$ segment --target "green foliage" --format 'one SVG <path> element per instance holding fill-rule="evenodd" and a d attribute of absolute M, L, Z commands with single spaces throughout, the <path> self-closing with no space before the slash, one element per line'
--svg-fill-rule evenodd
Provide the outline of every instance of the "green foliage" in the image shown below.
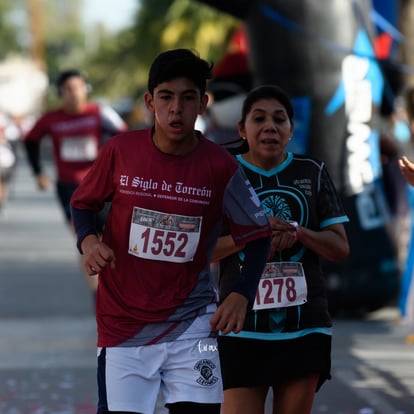
<path fill-rule="evenodd" d="M 94 86 L 98 90 L 106 90 L 109 96 L 122 95 L 137 97 L 145 90 L 148 68 L 154 57 L 160 52 L 168 49 L 181 47 L 194 49 L 204 58 L 210 61 L 217 61 L 225 52 L 229 36 L 234 29 L 240 25 L 240 21 L 194 0 L 141 0 L 132 27 L 123 31 L 115 37 L 105 39 L 99 51 L 88 62 L 88 68 L 93 77 Z"/>
<path fill-rule="evenodd" d="M 224 51 L 230 32 L 240 25 L 239 21 L 216 10 L 193 0 L 143 0 L 135 24 L 135 30 L 136 42 L 139 47 L 140 54 L 147 64 L 152 60 L 157 53 L 170 48 L 183 47 L 196 49 L 204 58 L 216 60 Z"/>
<path fill-rule="evenodd" d="M 13 19 L 16 16 L 13 16 L 12 12 L 15 8 L 17 4 L 22 3 L 22 0 L 1 0 L 0 3 L 0 60 L 4 59 L 8 54 L 13 53 L 19 53 L 23 51 L 22 45 L 19 42 L 19 37 Z"/>
<path fill-rule="evenodd" d="M 45 64 L 52 84 L 59 70 L 71 67 L 76 67 L 86 72 L 93 89 L 93 98 L 104 97 L 114 101 L 122 96 L 138 100 L 145 89 L 149 65 L 158 53 L 168 49 L 182 47 L 194 49 L 204 58 L 210 61 L 216 61 L 224 54 L 230 33 L 240 25 L 240 21 L 195 0 L 137 0 L 137 10 L 131 26 L 115 34 L 107 32 L 104 27 L 82 28 L 79 11 L 82 0 L 37 0 L 37 4 L 41 9 L 41 26 Z M 27 6 L 30 0 L 0 0 L 0 58 L 11 50 L 21 51 L 26 54 L 30 54 L 30 33 L 28 21 Z M 18 12 L 26 16 L 25 22 L 15 25 L 9 18 L 11 12 Z M 20 35 L 25 32 L 26 42 L 19 42 Z M 48 101 L 55 103 L 53 90 Z"/>

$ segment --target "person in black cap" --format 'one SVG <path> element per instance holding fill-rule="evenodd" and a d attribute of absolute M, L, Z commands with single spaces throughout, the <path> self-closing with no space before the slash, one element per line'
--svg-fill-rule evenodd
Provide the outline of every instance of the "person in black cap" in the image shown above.
<path fill-rule="evenodd" d="M 257 198 L 234 158 L 224 149 L 207 139 L 194 129 L 197 117 L 207 107 L 206 81 L 211 77 L 211 65 L 190 50 L 176 49 L 162 53 L 155 58 L 149 72 L 148 89 L 143 99 L 154 120 L 154 125 L 147 129 L 127 132 L 114 137 L 105 144 L 92 168 L 73 195 L 71 202 L 73 219 L 78 238 L 78 249 L 83 253 L 85 270 L 91 274 L 99 273 L 100 277 L 97 294 L 98 364 L 99 413 L 154 413 L 160 389 L 163 401 L 171 414 L 219 414 L 223 393 L 216 338 L 218 333 L 238 332 L 242 326 L 247 308 L 253 303 L 258 281 L 269 251 L 270 226 Z M 210 259 L 224 220 L 228 226 L 236 244 L 244 246 L 249 265 L 244 268 L 239 281 L 222 304 L 217 308 L 217 284 L 210 271 Z M 109 199 L 111 206 L 101 240 L 97 236 L 93 217 Z"/>
<path fill-rule="evenodd" d="M 111 107 L 88 101 L 89 86 L 84 75 L 78 69 L 70 69 L 62 71 L 58 76 L 56 83 L 57 93 L 62 103 L 61 107 L 49 111 L 42 115 L 25 135 L 24 140 L 27 156 L 38 186 L 39 190 L 44 191 L 50 187 L 50 180 L 43 170 L 40 147 L 43 139 L 47 137 L 51 137 L 54 159 L 56 167 L 56 192 L 66 221 L 71 227 L 70 198 L 76 188 L 87 173 L 95 160 L 104 141 L 107 137 L 126 130 L 128 126 L 122 119 Z M 86 280 L 94 297 L 96 290 L 98 278 L 88 276 Z M 102 225 L 102 214 L 99 219 Z"/>

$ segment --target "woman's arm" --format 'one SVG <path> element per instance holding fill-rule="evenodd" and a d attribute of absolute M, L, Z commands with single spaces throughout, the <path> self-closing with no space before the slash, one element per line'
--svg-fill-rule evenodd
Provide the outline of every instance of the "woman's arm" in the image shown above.
<path fill-rule="evenodd" d="M 298 241 L 322 258 L 328 261 L 342 261 L 349 255 L 349 245 L 344 226 L 343 224 L 333 224 L 319 231 L 315 231 L 302 227 L 298 227 Z"/>

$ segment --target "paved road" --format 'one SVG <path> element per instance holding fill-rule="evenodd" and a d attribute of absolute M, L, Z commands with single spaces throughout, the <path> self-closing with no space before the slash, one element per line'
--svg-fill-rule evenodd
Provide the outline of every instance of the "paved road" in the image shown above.
<path fill-rule="evenodd" d="M 92 300 L 81 272 L 72 234 L 65 226 L 52 190 L 46 193 L 38 193 L 24 161 L 20 161 L 14 183 L 10 202 L 0 216 L 0 414 L 90 414 L 95 412 L 96 400 L 95 369 L 95 338 L 96 334 Z M 398 323 L 398 311 L 391 307 L 369 315 L 365 320 L 339 319 L 335 321 L 335 330 L 333 356 L 333 379 L 326 384 L 317 395 L 312 414 L 414 414 L 414 344 L 405 344 L 406 329 Z M 52 176 L 54 171 L 49 166 L 49 171 Z"/>
<path fill-rule="evenodd" d="M 81 272 L 72 234 L 66 226 L 54 196 L 53 189 L 45 193 L 38 192 L 26 164 L 20 160 L 13 185 L 9 203 L 0 214 L 0 414 L 52 413 L 61 414 L 87 414 L 95 412 L 96 399 L 95 382 L 95 324 L 93 312 L 93 301 Z M 53 176 L 53 171 L 50 166 L 48 172 Z"/>

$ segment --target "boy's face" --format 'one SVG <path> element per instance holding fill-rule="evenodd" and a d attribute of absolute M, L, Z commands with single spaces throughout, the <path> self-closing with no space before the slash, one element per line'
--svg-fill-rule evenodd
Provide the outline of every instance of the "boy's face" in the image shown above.
<path fill-rule="evenodd" d="M 68 110 L 76 111 L 81 109 L 84 104 L 87 100 L 87 86 L 84 79 L 82 77 L 74 76 L 69 78 L 65 81 L 61 87 L 61 96 L 63 104 Z"/>
<path fill-rule="evenodd" d="M 203 113 L 207 107 L 208 98 L 206 94 L 200 98 L 200 91 L 196 85 L 188 78 L 181 77 L 158 84 L 154 90 L 153 95 L 147 92 L 144 97 L 146 105 L 149 111 L 154 114 L 155 122 L 155 134 L 158 140 L 166 141 L 179 143 L 193 138 L 194 126 L 198 115 Z"/>

